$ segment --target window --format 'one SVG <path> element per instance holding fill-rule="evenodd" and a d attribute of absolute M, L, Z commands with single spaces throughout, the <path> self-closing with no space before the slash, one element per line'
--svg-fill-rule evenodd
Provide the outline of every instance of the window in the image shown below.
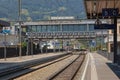
<path fill-rule="evenodd" d="M 74 31 L 74 25 L 68 25 L 69 27 L 69 31 Z"/>
<path fill-rule="evenodd" d="M 67 31 L 69 27 L 67 25 L 63 25 L 62 27 L 62 31 Z"/>
<path fill-rule="evenodd" d="M 94 31 L 94 25 L 89 25 L 89 31 Z"/>
<path fill-rule="evenodd" d="M 47 32 L 47 26 L 41 26 L 41 32 Z"/>
<path fill-rule="evenodd" d="M 74 26 L 74 31 L 79 31 L 80 30 L 80 26 L 79 25 L 75 25 L 77 26 Z"/>
<path fill-rule="evenodd" d="M 41 26 L 37 26 L 37 32 L 42 32 Z"/>
<path fill-rule="evenodd" d="M 51 26 L 47 26 L 47 30 L 48 32 L 52 32 L 52 26 L 50 25 Z"/>
<path fill-rule="evenodd" d="M 32 26 L 32 32 L 36 32 L 37 28 L 36 30 L 37 27 L 36 26 Z"/>
<path fill-rule="evenodd" d="M 27 32 L 31 32 L 32 30 L 32 26 L 27 26 Z"/>

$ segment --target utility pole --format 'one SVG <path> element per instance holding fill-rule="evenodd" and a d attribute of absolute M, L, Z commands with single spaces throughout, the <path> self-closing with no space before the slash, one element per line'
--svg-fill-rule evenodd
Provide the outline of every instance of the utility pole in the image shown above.
<path fill-rule="evenodd" d="M 19 7 L 18 5 L 19 10 L 18 8 L 19 12 L 18 14 L 19 24 L 19 57 L 21 57 L 22 53 L 21 40 L 21 0 L 18 0 L 18 3 Z"/>

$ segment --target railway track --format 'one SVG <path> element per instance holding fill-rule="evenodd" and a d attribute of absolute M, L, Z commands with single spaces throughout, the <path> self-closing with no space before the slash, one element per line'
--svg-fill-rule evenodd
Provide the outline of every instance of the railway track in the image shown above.
<path fill-rule="evenodd" d="M 8 71 L 8 72 L 1 74 L 0 75 L 0 80 L 72 80 L 76 74 L 78 70 L 82 64 L 82 63 L 84 59 L 84 55 L 65 55 L 67 56 L 62 56 L 62 57 L 48 62 L 41 64 L 36 65 L 33 63 L 30 64 L 32 65 L 27 65 L 20 69 L 15 68 L 12 72 L 11 70 L 13 69 L 9 70 Z M 69 76 L 69 78 L 67 77 L 66 79 L 65 75 L 68 76 Z M 62 78 L 58 77 L 61 75 L 62 75 Z M 68 74 L 69 73 L 71 74 Z M 70 78 L 71 77 L 73 78 Z"/>
<path fill-rule="evenodd" d="M 69 57 L 67 57 L 67 58 L 53 64 L 48 65 L 41 68 L 37 69 L 34 71 L 24 75 L 14 78 L 16 80 L 70 80 L 74 79 L 75 75 L 76 75 L 78 70 L 79 70 L 81 66 L 85 56 L 83 55 L 73 55 Z"/>
<path fill-rule="evenodd" d="M 74 79 L 76 75 L 79 70 L 80 69 L 85 57 L 85 55 L 81 55 L 75 59 L 72 63 L 67 66 L 59 72 L 57 73 L 48 80 L 74 80 Z"/>
<path fill-rule="evenodd" d="M 36 60 L 36 62 L 30 63 L 25 65 L 24 63 L 24 65 L 12 67 L 7 69 L 0 72 L 0 80 L 12 80 L 16 78 L 26 74 L 34 71 L 42 68 L 50 65 L 58 62 L 67 58 L 71 56 L 72 55 L 63 55 L 65 56 L 56 57 L 58 58 L 48 59 L 47 61 L 39 63 L 40 62 Z"/>

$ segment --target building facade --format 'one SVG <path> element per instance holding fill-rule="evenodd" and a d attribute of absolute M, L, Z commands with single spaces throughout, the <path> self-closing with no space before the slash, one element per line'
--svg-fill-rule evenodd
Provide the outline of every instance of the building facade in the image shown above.
<path fill-rule="evenodd" d="M 105 39 L 105 42 L 107 46 L 107 51 L 110 53 L 114 51 L 113 48 L 114 45 L 113 34 L 114 31 L 112 30 L 108 30 L 108 35 Z M 120 23 L 118 23 L 117 26 L 117 54 L 120 54 Z"/>

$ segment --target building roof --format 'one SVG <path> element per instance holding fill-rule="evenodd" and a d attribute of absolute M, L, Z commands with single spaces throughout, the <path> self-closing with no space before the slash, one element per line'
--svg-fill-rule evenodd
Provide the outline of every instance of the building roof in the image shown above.
<path fill-rule="evenodd" d="M 33 26 L 46 25 L 44 26 L 49 25 L 62 25 L 60 24 L 64 25 L 69 24 L 69 25 L 72 24 L 70 25 L 75 24 L 94 24 L 95 20 L 91 19 L 93 20 L 47 20 L 43 21 L 29 22 L 22 22 L 22 25 L 21 23 L 22 27 L 31 26 Z M 106 20 L 102 20 L 102 23 L 106 23 Z M 15 26 L 19 26 L 19 23 L 16 23 Z"/>
<path fill-rule="evenodd" d="M 10 23 L 5 21 L 0 20 L 0 26 L 5 27 L 11 26 L 10 25 Z"/>
<path fill-rule="evenodd" d="M 119 10 L 119 16 L 117 17 L 120 17 L 120 0 L 84 0 L 85 7 L 87 15 L 87 18 L 90 19 L 95 19 L 96 17 L 101 18 L 105 18 L 103 17 L 102 16 L 102 9 L 105 8 L 118 8 Z M 109 18 L 109 17 L 108 16 L 108 18 Z"/>

